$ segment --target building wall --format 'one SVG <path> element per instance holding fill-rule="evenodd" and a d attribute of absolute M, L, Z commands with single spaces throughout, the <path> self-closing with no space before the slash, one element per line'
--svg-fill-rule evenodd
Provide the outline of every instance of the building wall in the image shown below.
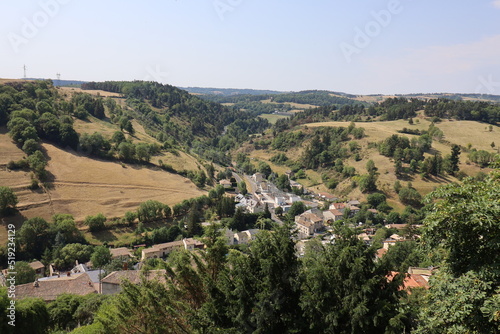
<path fill-rule="evenodd" d="M 103 281 L 102 286 L 102 294 L 105 295 L 110 295 L 119 293 L 121 290 L 121 286 L 118 284 L 104 283 Z"/>

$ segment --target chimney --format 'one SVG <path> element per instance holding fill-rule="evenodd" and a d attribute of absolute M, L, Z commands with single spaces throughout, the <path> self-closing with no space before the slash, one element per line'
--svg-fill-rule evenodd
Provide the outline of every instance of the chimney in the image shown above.
<path fill-rule="evenodd" d="M 37 278 L 33 284 L 33 286 L 37 288 L 38 286 L 39 288 L 39 283 Z"/>

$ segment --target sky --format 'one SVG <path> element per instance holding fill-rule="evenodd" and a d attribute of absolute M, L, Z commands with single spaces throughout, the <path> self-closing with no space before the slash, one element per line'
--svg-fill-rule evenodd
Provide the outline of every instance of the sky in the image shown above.
<path fill-rule="evenodd" d="M 104 0 L 21 0 L 0 2 L 0 78 L 23 78 L 23 65 L 27 67 L 27 77 L 56 79 L 58 72 L 63 80 L 103 81 L 108 80 L 151 80 L 182 87 L 249 88 L 285 91 L 326 90 L 355 94 L 460 93 L 500 94 L 500 0 L 359 0 L 355 1 L 325 0 Z"/>

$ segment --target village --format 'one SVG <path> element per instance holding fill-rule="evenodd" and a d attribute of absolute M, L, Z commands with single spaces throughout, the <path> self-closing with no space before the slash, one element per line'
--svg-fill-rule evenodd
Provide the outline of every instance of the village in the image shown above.
<path fill-rule="evenodd" d="M 312 240 L 319 240 L 322 244 L 335 243 L 335 236 L 332 225 L 336 222 L 354 217 L 360 210 L 361 203 L 355 199 L 340 202 L 338 198 L 328 193 L 313 193 L 305 189 L 298 183 L 290 179 L 291 186 L 302 189 L 305 199 L 298 195 L 281 191 L 261 173 L 243 176 L 252 190 L 245 195 L 234 193 L 235 207 L 247 213 L 259 214 L 269 210 L 274 221 L 283 225 L 282 216 L 289 212 L 295 202 L 303 202 L 307 210 L 295 216 L 293 226 L 296 245 L 296 255 L 300 257 L 304 256 L 307 244 Z M 53 265 L 49 265 L 47 273 L 42 262 L 36 261 L 29 264 L 35 271 L 38 277 L 35 282 L 16 286 L 16 298 L 37 297 L 47 302 L 53 301 L 60 295 L 66 293 L 81 295 L 96 293 L 107 295 L 119 293 L 121 285 L 125 279 L 134 284 L 140 284 L 143 264 L 150 259 L 165 259 L 173 252 L 179 250 L 195 251 L 206 248 L 202 241 L 192 238 L 183 239 L 166 243 L 156 244 L 141 250 L 140 257 L 134 256 L 133 250 L 123 247 L 110 249 L 112 259 L 120 259 L 123 263 L 123 269 L 105 274 L 100 268 L 93 268 L 91 263 L 81 264 L 76 261 L 73 269 L 63 272 L 58 271 Z M 387 224 L 384 228 L 397 232 L 382 241 L 382 247 L 378 249 L 374 261 L 377 261 L 385 255 L 390 247 L 402 242 L 419 238 L 417 234 L 407 235 L 407 224 Z M 240 231 L 234 231 L 224 227 L 220 232 L 228 246 L 247 245 L 253 241 L 261 231 L 257 228 Z M 433 268 L 415 268 L 410 267 L 407 271 L 403 289 L 418 287 L 429 288 L 428 281 L 433 272 Z M 359 222 L 360 228 L 358 238 L 368 245 L 372 245 L 377 230 L 374 226 L 363 227 L 365 222 Z M 149 270 L 146 279 L 165 280 L 165 270 Z M 0 274 L 0 286 L 6 286 L 6 270 Z M 220 184 L 229 190 L 233 184 L 228 180 L 221 180 Z M 377 209 L 367 209 L 371 216 L 378 215 Z M 127 267 L 131 260 L 136 263 L 132 268 Z M 243 180 L 238 174 L 233 173 L 235 178 Z M 392 272 L 387 279 L 391 279 L 396 273 Z M 212 223 L 204 222 L 204 227 Z"/>

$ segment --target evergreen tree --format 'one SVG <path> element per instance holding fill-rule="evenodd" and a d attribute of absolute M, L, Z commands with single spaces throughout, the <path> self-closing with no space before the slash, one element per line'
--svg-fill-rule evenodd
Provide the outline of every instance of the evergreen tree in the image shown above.
<path fill-rule="evenodd" d="M 450 168 L 450 173 L 451 175 L 455 175 L 455 173 L 459 171 L 459 168 L 458 163 L 459 165 L 460 147 L 457 145 L 453 145 L 450 160 L 451 165 Z"/>
<path fill-rule="evenodd" d="M 337 230 L 335 243 L 324 246 L 314 241 L 308 244 L 301 274 L 302 280 L 301 306 L 311 333 L 385 333 L 391 322 L 397 314 L 396 307 L 400 293 L 398 289 L 403 277 L 398 277 L 390 283 L 387 279 L 387 269 L 382 265 L 373 261 L 375 251 L 359 240 L 355 234 L 347 229 Z"/>

